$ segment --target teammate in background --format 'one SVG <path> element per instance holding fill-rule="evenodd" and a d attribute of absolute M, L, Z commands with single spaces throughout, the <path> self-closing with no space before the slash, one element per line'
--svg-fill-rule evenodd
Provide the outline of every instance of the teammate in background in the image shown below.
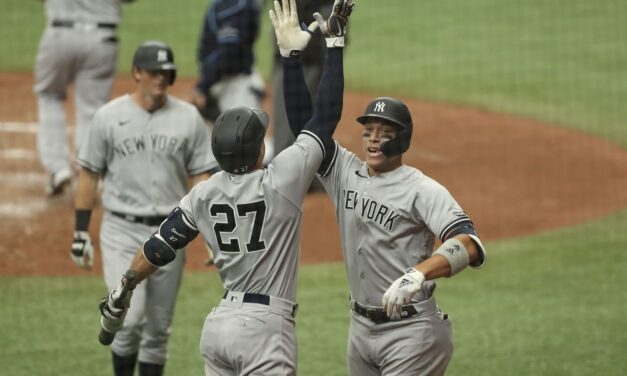
<path fill-rule="evenodd" d="M 137 253 L 131 266 L 138 282 L 181 257 L 178 250 L 200 233 L 215 251 L 215 260 L 225 291 L 223 298 L 207 317 L 202 332 L 200 346 L 207 375 L 295 375 L 297 366 L 297 347 L 295 329 L 297 271 L 300 249 L 300 230 L 303 204 L 307 189 L 323 159 L 333 156 L 334 146 L 332 135 L 340 118 L 343 104 L 343 76 L 342 30 L 333 36 L 336 44 L 331 43 L 327 52 L 325 68 L 319 90 L 315 112 L 293 144 L 278 155 L 264 169 L 263 160 L 265 149 L 263 141 L 269 121 L 268 115 L 263 110 L 238 107 L 223 112 L 216 121 L 212 136 L 212 150 L 222 170 L 192 189 Z M 285 65 L 298 64 L 299 56 L 317 25 L 314 21 L 306 32 L 300 28 L 294 0 L 283 0 L 283 7 L 276 1 L 270 14 Z M 132 310 L 136 302 L 119 298 L 123 283 L 104 297 L 100 307 L 104 323 L 124 319 L 125 308 L 117 308 L 116 302 L 120 300 Z M 331 15 L 329 20 L 340 17 L 346 22 L 346 14 Z"/>
<path fill-rule="evenodd" d="M 272 73 L 271 87 L 273 122 L 273 151 L 277 154 L 294 142 L 294 135 L 290 132 L 283 97 L 283 70 L 278 45 L 275 43 Z M 323 69 L 325 52 L 326 48 L 323 35 L 316 32 L 302 54 L 301 60 L 306 83 L 310 93 L 316 93 Z M 333 6 L 333 0 L 318 1 L 314 0 L 299 0 L 297 4 L 298 14 L 302 16 L 306 24 L 313 20 L 312 16 L 316 11 L 326 17 L 331 14 Z M 314 178 L 308 192 L 320 192 L 324 190 L 319 180 Z M 273 33 L 273 39 L 276 39 Z"/>
<path fill-rule="evenodd" d="M 386 96 L 372 101 L 357 121 L 363 125 L 362 146 L 364 161 L 338 144 L 330 164 L 322 169 L 321 180 L 335 206 L 351 295 L 351 318 L 347 352 L 348 374 L 357 376 L 378 375 L 443 375 L 453 352 L 451 324 L 447 316 L 438 307 L 433 296 L 436 278 L 453 276 L 469 265 L 479 267 L 486 261 L 485 251 L 469 217 L 444 187 L 415 168 L 403 164 L 401 155 L 409 149 L 413 127 L 410 111 L 401 101 Z M 285 70 L 286 81 L 301 83 L 285 94 L 286 108 L 291 129 L 298 132 L 309 119 L 312 103 L 306 100 L 308 93 L 300 66 Z M 436 234 L 443 244 L 433 252 Z M 320 29 L 324 32 L 329 26 L 320 22 Z"/>
<path fill-rule="evenodd" d="M 144 240 L 156 231 L 172 209 L 188 191 L 188 175 L 193 185 L 208 178 L 210 170 L 218 167 L 212 154 L 209 132 L 197 109 L 190 104 L 167 94 L 168 87 L 174 83 L 176 76 L 173 51 L 160 41 L 146 41 L 136 49 L 133 59 L 132 75 L 137 83 L 135 91 L 111 101 L 98 110 L 88 134 L 79 151 L 78 160 L 80 167 L 75 203 L 76 221 L 71 253 L 72 260 L 79 266 L 90 270 L 93 259 L 93 248 L 88 230 L 91 213 L 96 201 L 98 181 L 102 178 L 103 206 L 105 210 L 100 231 L 100 242 L 105 282 L 109 290 L 114 288 Z M 115 376 L 132 375 L 138 359 L 140 376 L 161 375 L 168 355 L 167 346 L 176 299 L 181 281 L 185 255 L 181 250 L 180 257 L 154 274 L 142 285 L 135 289 L 135 299 L 124 324 L 111 346 Z"/>
<path fill-rule="evenodd" d="M 260 0 L 214 0 L 207 10 L 203 19 L 201 34 L 199 41 L 197 53 L 199 68 L 199 77 L 192 94 L 192 102 L 209 122 L 213 123 L 221 112 L 237 106 L 244 106 L 252 108 L 262 108 L 262 101 L 265 95 L 265 85 L 262 78 L 255 65 L 255 59 L 253 47 L 258 35 L 260 24 Z M 269 138 L 266 142 L 266 164 L 271 158 L 273 153 L 271 153 L 272 145 Z"/>
<path fill-rule="evenodd" d="M 39 125 L 37 137 L 37 147 L 41 163 L 50 176 L 46 188 L 46 195 L 53 196 L 61 194 L 71 181 L 73 174 L 72 160 L 67 139 L 67 123 L 64 104 L 70 84 L 75 83 L 75 115 L 74 146 L 77 151 L 95 112 L 101 106 L 109 99 L 116 71 L 118 42 L 116 30 L 122 15 L 121 3 L 133 0 L 45 0 L 45 9 L 47 24 L 40 41 L 35 64 L 35 83 L 34 88 L 37 98 Z"/>

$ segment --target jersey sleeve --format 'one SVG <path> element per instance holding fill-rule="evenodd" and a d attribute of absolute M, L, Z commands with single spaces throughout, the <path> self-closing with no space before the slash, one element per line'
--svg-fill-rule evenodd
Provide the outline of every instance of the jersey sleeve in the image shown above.
<path fill-rule="evenodd" d="M 213 154 L 211 147 L 211 141 L 210 132 L 208 127 L 196 109 L 193 109 L 194 113 L 193 117 L 194 125 L 194 133 L 191 139 L 187 164 L 187 169 L 190 175 L 197 175 L 203 173 L 217 170 L 218 164 Z"/>
<path fill-rule="evenodd" d="M 100 109 L 94 116 L 92 123 L 88 128 L 87 133 L 78 151 L 77 162 L 80 166 L 94 172 L 102 174 L 106 171 L 107 165 L 107 153 L 108 147 L 107 126 L 104 113 Z"/>
<path fill-rule="evenodd" d="M 418 197 L 415 208 L 429 229 L 441 240 L 446 240 L 451 230 L 462 224 L 472 224 L 471 220 L 445 187 L 430 178 L 425 178 L 425 181 L 420 185 Z"/>
<path fill-rule="evenodd" d="M 350 166 L 357 166 L 361 164 L 358 158 L 351 152 L 340 145 L 335 140 L 335 149 L 327 165 L 327 157 L 320 168 L 318 176 L 329 195 L 334 202 L 338 202 L 342 183 L 350 171 Z"/>
<path fill-rule="evenodd" d="M 323 156 L 323 147 L 319 139 L 310 134 L 301 133 L 293 144 L 279 153 L 268 166 L 268 170 L 272 175 L 275 187 L 283 197 L 285 197 L 293 203 L 298 204 L 302 203 L 309 187 L 322 160 Z"/>
<path fill-rule="evenodd" d="M 192 188 L 179 202 L 179 207 L 183 212 L 189 221 L 190 228 L 197 228 L 196 221 L 193 208 L 193 204 L 195 201 L 194 197 L 198 191 L 198 187 L 201 183 Z"/>

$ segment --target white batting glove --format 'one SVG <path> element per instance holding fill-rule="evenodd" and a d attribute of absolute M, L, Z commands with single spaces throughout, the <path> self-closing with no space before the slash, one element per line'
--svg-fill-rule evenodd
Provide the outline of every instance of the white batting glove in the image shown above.
<path fill-rule="evenodd" d="M 275 31 L 277 42 L 281 56 L 288 57 L 295 51 L 299 52 L 304 50 L 311 38 L 312 33 L 318 28 L 318 23 L 315 21 L 308 26 L 307 30 L 303 30 L 299 24 L 298 19 L 297 9 L 295 4 L 295 0 L 282 0 L 282 7 L 278 0 L 274 0 L 274 10 L 269 11 L 270 18 Z"/>
<path fill-rule="evenodd" d="M 121 285 L 111 291 L 104 297 L 99 305 L 99 307 L 101 314 L 101 327 L 111 333 L 116 333 L 122 328 L 125 316 L 130 306 L 130 300 L 132 295 L 132 291 L 128 291 L 126 296 L 124 299 L 120 299 L 120 291 L 123 289 Z"/>
<path fill-rule="evenodd" d="M 345 43 L 344 38 L 347 32 L 348 18 L 351 14 L 355 5 L 354 0 L 335 0 L 332 13 L 326 21 L 321 14 L 317 12 L 312 15 L 317 22 L 323 35 L 325 36 L 327 47 L 344 47 Z"/>
<path fill-rule="evenodd" d="M 411 268 L 402 276 L 393 282 L 383 296 L 382 303 L 383 309 L 386 310 L 387 316 L 391 319 L 396 320 L 400 319 L 401 307 L 406 304 L 410 303 L 412 298 L 421 288 L 422 284 L 425 280 L 424 274 L 415 269 Z"/>
<path fill-rule="evenodd" d="M 93 263 L 93 252 L 94 254 L 93 245 L 89 233 L 86 231 L 74 231 L 74 236 L 71 248 L 70 256 L 76 265 L 86 270 L 91 270 Z"/>

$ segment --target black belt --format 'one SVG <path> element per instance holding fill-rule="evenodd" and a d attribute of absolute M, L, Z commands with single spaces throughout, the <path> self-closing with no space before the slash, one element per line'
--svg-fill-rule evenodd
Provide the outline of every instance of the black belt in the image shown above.
<path fill-rule="evenodd" d="M 356 313 L 369 319 L 377 324 L 385 323 L 391 321 L 383 308 L 367 308 L 361 305 L 355 301 L 353 304 L 353 309 Z M 417 310 L 412 305 L 406 305 L 401 308 L 401 320 L 418 314 Z"/>
<path fill-rule="evenodd" d="M 243 298 L 243 302 L 246 303 L 254 303 L 266 305 L 270 305 L 270 297 L 266 295 L 253 293 L 244 293 Z M 223 299 L 226 299 L 228 295 L 228 291 L 225 291 L 224 296 L 223 294 Z"/>
<path fill-rule="evenodd" d="M 146 217 L 130 215 L 118 212 L 110 212 L 116 216 L 122 218 L 128 221 L 136 223 L 140 223 L 149 226 L 157 226 L 161 224 L 168 216 L 146 216 Z"/>
<path fill-rule="evenodd" d="M 265 305 L 270 305 L 270 296 L 261 294 L 253 293 L 244 293 L 242 301 L 244 303 L 253 303 Z M 291 310 L 291 315 L 294 317 L 296 314 L 298 308 L 298 304 L 294 304 Z M 223 299 L 227 299 L 229 291 L 228 290 L 223 294 Z"/>
<path fill-rule="evenodd" d="M 53 20 L 51 24 L 53 28 L 54 27 L 61 27 L 72 28 L 77 25 L 85 24 L 85 25 L 89 24 L 93 24 L 94 25 L 98 28 L 102 28 L 115 29 L 118 25 L 114 23 L 92 23 L 75 21 L 63 20 Z"/>

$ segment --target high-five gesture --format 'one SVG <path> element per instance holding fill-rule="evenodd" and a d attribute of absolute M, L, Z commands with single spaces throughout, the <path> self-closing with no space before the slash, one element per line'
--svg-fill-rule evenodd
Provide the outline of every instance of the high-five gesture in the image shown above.
<path fill-rule="evenodd" d="M 303 29 L 299 24 L 297 10 L 294 0 L 282 0 L 282 5 L 280 5 L 278 0 L 274 0 L 274 10 L 270 10 L 269 14 L 275 33 L 280 52 L 283 57 L 288 57 L 292 54 L 298 54 L 303 51 L 310 39 L 312 34 L 318 27 L 318 23 L 315 21 L 311 23 L 307 29 Z"/>
<path fill-rule="evenodd" d="M 346 35 L 348 22 L 348 18 L 351 14 L 355 4 L 354 0 L 335 0 L 332 13 L 326 21 L 321 14 L 317 12 L 313 14 L 313 15 L 326 39 L 327 43 L 327 47 L 344 47 L 344 36 Z"/>

